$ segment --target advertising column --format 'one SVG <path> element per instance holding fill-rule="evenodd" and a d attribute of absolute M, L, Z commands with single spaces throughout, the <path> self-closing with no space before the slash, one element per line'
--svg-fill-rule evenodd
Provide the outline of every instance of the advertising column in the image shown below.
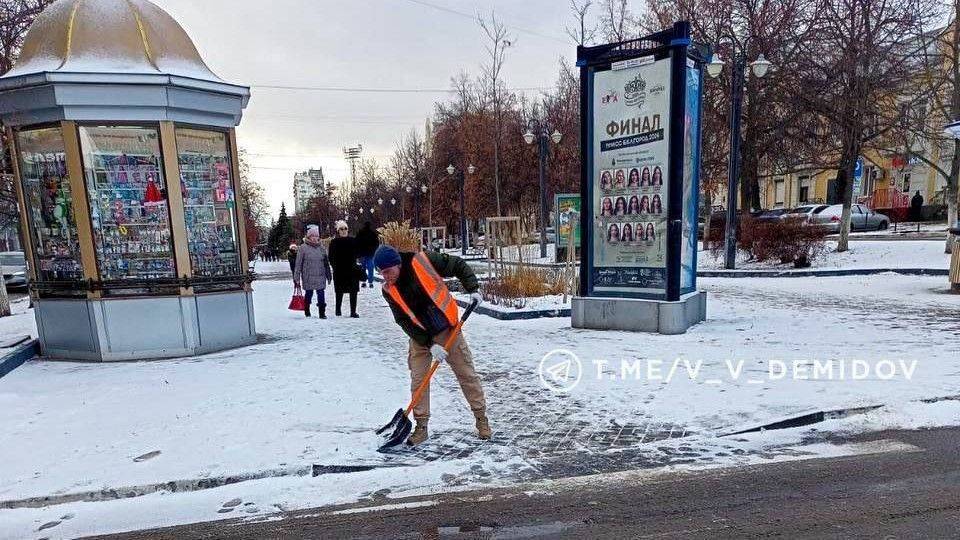
<path fill-rule="evenodd" d="M 654 60 L 652 56 L 612 63 L 611 69 L 595 72 L 592 83 L 593 133 L 593 171 L 593 187 L 590 202 L 593 212 L 593 292 L 619 295 L 660 296 L 666 293 L 668 173 L 671 59 Z"/>

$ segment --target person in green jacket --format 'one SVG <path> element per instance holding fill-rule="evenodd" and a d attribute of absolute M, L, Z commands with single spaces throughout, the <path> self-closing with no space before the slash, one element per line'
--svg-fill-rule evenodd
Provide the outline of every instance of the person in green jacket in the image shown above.
<path fill-rule="evenodd" d="M 456 377 L 475 417 L 479 438 L 486 440 L 493 436 L 486 414 L 486 402 L 480 379 L 475 370 L 472 354 L 462 333 L 447 351 L 442 345 L 456 325 L 458 317 L 456 304 L 442 278 L 456 277 L 475 303 L 482 302 L 477 277 L 464 260 L 458 257 L 435 252 L 401 253 L 389 246 L 383 245 L 374 253 L 374 264 L 384 278 L 383 294 L 391 309 L 396 322 L 410 338 L 408 362 L 411 373 L 411 390 L 416 389 L 428 374 L 434 358 L 449 364 Z M 427 439 L 430 403 L 429 386 L 414 410 L 416 428 L 406 442 L 412 446 Z"/>

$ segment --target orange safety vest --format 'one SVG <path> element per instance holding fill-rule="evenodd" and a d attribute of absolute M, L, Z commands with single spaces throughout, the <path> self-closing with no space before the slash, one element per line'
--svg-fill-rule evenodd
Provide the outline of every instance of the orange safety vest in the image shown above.
<path fill-rule="evenodd" d="M 414 273 L 420 286 L 430 297 L 433 302 L 445 316 L 451 327 L 456 326 L 459 318 L 458 307 L 456 302 L 450 293 L 441 276 L 436 272 L 429 259 L 422 251 L 413 256 L 411 263 Z M 396 286 L 385 285 L 384 289 L 392 300 L 396 303 L 413 322 L 422 329 L 426 329 L 403 299 Z"/>

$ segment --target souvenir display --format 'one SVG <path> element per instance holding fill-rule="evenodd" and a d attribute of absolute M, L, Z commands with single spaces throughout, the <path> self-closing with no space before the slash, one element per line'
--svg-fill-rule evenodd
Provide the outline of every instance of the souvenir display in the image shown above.
<path fill-rule="evenodd" d="M 83 279 L 75 219 L 72 210 L 70 185 L 66 165 L 63 137 L 59 127 L 18 132 L 17 137 L 24 197 L 28 209 L 27 218 L 34 245 L 34 261 L 39 281 L 67 281 Z"/>
<path fill-rule="evenodd" d="M 176 273 L 172 247 L 168 204 L 165 192 L 158 136 L 155 129 L 136 127 L 94 127 L 80 126 L 80 135 L 96 250 L 101 280 L 176 278 Z"/>
<path fill-rule="evenodd" d="M 233 188 L 231 163 L 226 133 L 214 131 L 178 128 L 176 132 L 184 207 L 184 215 L 193 275 L 206 277 L 238 275 L 240 270 L 239 255 L 239 241 L 237 237 L 236 198 Z"/>

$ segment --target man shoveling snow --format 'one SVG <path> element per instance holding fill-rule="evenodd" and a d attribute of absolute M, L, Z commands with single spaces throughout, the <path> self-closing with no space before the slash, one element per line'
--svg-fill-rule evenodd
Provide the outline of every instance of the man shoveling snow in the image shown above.
<path fill-rule="evenodd" d="M 443 277 L 456 277 L 475 303 L 482 302 L 477 278 L 465 261 L 457 257 L 435 252 L 401 253 L 389 246 L 381 245 L 374 254 L 374 264 L 384 278 L 383 294 L 392 310 L 396 322 L 410 338 L 408 362 L 411 373 L 411 387 L 414 391 L 429 373 L 433 358 L 450 365 L 474 414 L 479 437 L 485 440 L 491 438 L 491 429 L 486 414 L 486 402 L 480 380 L 475 370 L 471 352 L 461 333 L 448 351 L 442 345 L 458 323 L 458 306 L 443 281 Z M 412 446 L 423 442 L 428 436 L 427 428 L 430 412 L 429 385 L 414 409 L 416 427 L 406 442 Z"/>

